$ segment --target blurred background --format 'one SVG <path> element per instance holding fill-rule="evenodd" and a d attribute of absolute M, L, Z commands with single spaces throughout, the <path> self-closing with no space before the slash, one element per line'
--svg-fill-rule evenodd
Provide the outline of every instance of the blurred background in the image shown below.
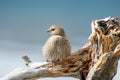
<path fill-rule="evenodd" d="M 72 52 L 73 52 L 81 48 L 88 42 L 88 38 L 91 33 L 91 30 L 90 25 L 92 20 L 104 18 L 109 16 L 114 17 L 120 17 L 120 0 L 0 0 L 0 77 L 2 77 L 9 73 L 16 68 L 20 67 L 24 67 L 24 63 L 21 57 L 26 54 L 27 55 L 33 60 L 31 61 L 39 62 L 37 61 L 42 62 L 46 61 L 42 54 L 42 47 L 50 35 L 49 34 L 45 32 L 49 27 L 50 25 L 54 24 L 58 24 L 62 26 L 63 26 L 67 36 L 71 43 L 72 47 Z M 119 80 L 120 78 L 120 71 L 119 66 L 120 68 L 120 61 L 118 69 L 117 74 L 114 79 L 115 80 Z M 63 78 L 54 78 L 54 80 L 60 80 L 64 79 L 71 80 L 78 80 L 74 78 L 65 78 L 61 77 Z M 43 80 L 53 80 L 53 78 L 43 78 L 45 79 L 40 79 Z"/>

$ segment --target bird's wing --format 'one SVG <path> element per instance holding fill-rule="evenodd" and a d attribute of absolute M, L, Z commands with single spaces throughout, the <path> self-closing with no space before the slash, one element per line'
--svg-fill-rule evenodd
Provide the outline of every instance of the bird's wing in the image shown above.
<path fill-rule="evenodd" d="M 71 49 L 70 43 L 67 39 L 63 37 L 59 37 L 57 41 L 56 39 L 55 45 L 57 45 L 56 48 L 59 53 L 60 53 L 67 50 Z"/>

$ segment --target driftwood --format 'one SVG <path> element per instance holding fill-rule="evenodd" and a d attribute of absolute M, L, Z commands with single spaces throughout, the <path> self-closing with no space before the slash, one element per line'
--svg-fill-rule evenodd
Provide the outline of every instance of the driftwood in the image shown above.
<path fill-rule="evenodd" d="M 108 18 L 97 20 L 92 21 L 91 28 L 92 28 L 92 32 L 89 38 L 90 42 L 85 46 L 81 49 L 75 52 L 69 56 L 61 62 L 54 64 L 46 62 L 41 62 L 37 63 L 33 62 L 26 56 L 23 57 L 26 63 L 26 67 L 24 68 L 18 68 L 7 75 L 1 78 L 0 80 L 35 80 L 40 78 L 53 77 L 72 77 L 77 78 L 81 80 L 112 80 L 115 75 L 117 71 L 118 59 L 119 61 L 120 53 L 120 26 L 118 21 L 120 18 L 112 18 L 108 17 Z"/>

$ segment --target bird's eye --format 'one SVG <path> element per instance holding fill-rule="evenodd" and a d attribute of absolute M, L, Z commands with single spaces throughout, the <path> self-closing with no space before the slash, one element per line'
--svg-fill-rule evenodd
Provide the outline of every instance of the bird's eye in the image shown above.
<path fill-rule="evenodd" d="M 51 31 L 54 31 L 56 29 L 51 29 Z"/>

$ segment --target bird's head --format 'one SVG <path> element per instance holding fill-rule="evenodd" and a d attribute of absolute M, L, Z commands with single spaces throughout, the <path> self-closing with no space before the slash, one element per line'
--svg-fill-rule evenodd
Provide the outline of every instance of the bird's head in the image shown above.
<path fill-rule="evenodd" d="M 65 34 L 64 29 L 59 25 L 55 25 L 55 24 L 51 26 L 50 27 L 47 31 L 48 32 L 53 35 L 65 36 Z"/>

